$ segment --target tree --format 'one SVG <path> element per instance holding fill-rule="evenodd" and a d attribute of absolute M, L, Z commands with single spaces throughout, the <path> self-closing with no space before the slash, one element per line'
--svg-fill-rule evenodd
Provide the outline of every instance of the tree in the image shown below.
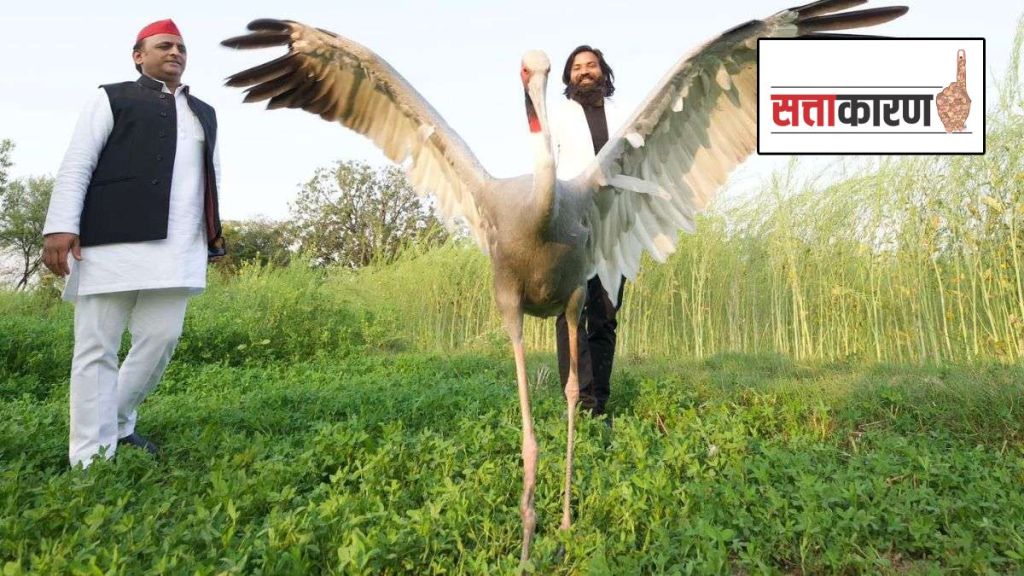
<path fill-rule="evenodd" d="M 26 288 L 31 277 L 39 270 L 42 263 L 43 228 L 54 183 L 54 178 L 47 176 L 15 180 L 8 183 L 0 190 L 0 250 L 13 256 L 18 259 L 20 278 L 16 285 L 16 289 Z"/>
<path fill-rule="evenodd" d="M 237 270 L 242 264 L 254 262 L 262 266 L 270 266 L 283 267 L 289 264 L 291 257 L 290 245 L 292 241 L 288 223 L 262 218 L 241 221 L 224 221 L 223 226 L 223 233 L 228 250 L 227 256 L 219 263 L 221 267 L 230 271 Z"/>
<path fill-rule="evenodd" d="M 364 163 L 351 161 L 340 161 L 332 168 L 320 168 L 310 180 L 303 185 L 298 197 L 291 207 L 294 238 L 302 250 L 318 265 L 338 264 L 353 268 L 393 260 L 406 244 L 442 243 L 448 235 L 433 214 L 432 202 L 417 197 L 399 168 L 392 167 L 376 170 Z"/>
<path fill-rule="evenodd" d="M 11 152 L 15 146 L 11 140 L 5 139 L 5 140 L 0 141 L 0 193 L 4 190 L 7 184 L 8 178 L 8 171 L 12 164 L 10 157 Z"/>

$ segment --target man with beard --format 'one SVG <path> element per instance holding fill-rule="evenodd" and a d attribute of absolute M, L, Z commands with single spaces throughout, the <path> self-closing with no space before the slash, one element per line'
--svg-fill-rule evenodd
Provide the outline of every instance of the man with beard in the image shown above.
<path fill-rule="evenodd" d="M 56 276 L 68 276 L 63 297 L 75 303 L 74 346 L 71 371 L 69 460 L 87 467 L 98 453 L 110 458 L 122 445 L 134 446 L 155 454 L 158 448 L 135 431 L 138 406 L 160 380 L 181 334 L 188 297 L 205 289 L 207 261 L 224 254 L 218 210 L 219 164 L 216 149 L 217 124 L 214 109 L 194 96 L 180 81 L 188 58 L 178 27 L 169 19 L 147 25 L 137 36 L 131 55 L 140 77 L 133 81 L 103 85 L 91 97 L 79 119 L 57 176 L 44 229 L 44 263 Z M 131 333 L 131 348 L 119 367 L 118 352 L 126 325 Z"/>
<path fill-rule="evenodd" d="M 566 100 L 557 107 L 552 130 L 553 144 L 557 160 L 557 177 L 563 180 L 572 179 L 587 167 L 624 119 L 610 97 L 614 94 L 614 74 L 600 50 L 582 44 L 569 55 L 564 68 L 562 78 Z M 621 303 L 623 281 L 615 305 L 596 275 L 588 282 L 586 303 L 582 315 L 579 336 L 579 365 L 580 405 L 596 416 L 604 414 L 610 391 L 610 378 L 616 341 L 616 314 Z M 568 332 L 564 314 L 556 319 L 558 359 L 561 381 L 564 388 L 569 372 Z"/>

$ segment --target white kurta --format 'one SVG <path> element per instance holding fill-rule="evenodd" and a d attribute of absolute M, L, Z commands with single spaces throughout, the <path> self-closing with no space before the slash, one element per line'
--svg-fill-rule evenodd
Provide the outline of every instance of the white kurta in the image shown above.
<path fill-rule="evenodd" d="M 189 107 L 182 85 L 174 92 L 177 121 L 177 139 L 170 194 L 167 238 L 153 241 L 109 244 L 81 248 L 82 261 L 77 261 L 69 255 L 71 273 L 67 280 L 63 297 L 71 302 L 81 295 L 168 288 L 184 288 L 192 295 L 200 292 L 206 287 L 207 242 L 204 221 L 204 190 L 203 153 L 205 137 L 201 124 Z M 43 234 L 62 232 L 78 234 L 83 204 L 90 180 L 114 123 L 107 93 L 101 87 L 84 108 L 57 176 Z M 219 189 L 220 170 L 218 155 L 215 147 L 214 164 Z M 162 91 L 170 93 L 165 85 Z"/>
<path fill-rule="evenodd" d="M 569 180 L 574 178 L 587 167 L 596 156 L 593 150 L 593 142 L 585 113 L 581 105 L 573 100 L 558 97 L 557 105 L 553 106 L 552 139 L 557 164 L 556 173 L 559 180 Z M 613 137 L 625 120 L 618 108 L 610 99 L 605 99 L 604 105 L 609 137 Z"/>

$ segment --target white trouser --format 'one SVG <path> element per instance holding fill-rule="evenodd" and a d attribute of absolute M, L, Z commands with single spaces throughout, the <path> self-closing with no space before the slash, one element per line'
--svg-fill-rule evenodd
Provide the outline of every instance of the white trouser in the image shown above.
<path fill-rule="evenodd" d="M 104 448 L 107 459 L 115 454 L 117 440 L 134 432 L 138 406 L 159 381 L 171 357 L 182 330 L 188 295 L 185 289 L 160 289 L 78 296 L 75 306 L 75 343 L 70 382 L 70 424 L 69 457 L 72 466 L 81 463 L 87 467 L 92 458 Z M 118 352 L 126 324 L 131 332 L 131 349 L 118 369 Z"/>

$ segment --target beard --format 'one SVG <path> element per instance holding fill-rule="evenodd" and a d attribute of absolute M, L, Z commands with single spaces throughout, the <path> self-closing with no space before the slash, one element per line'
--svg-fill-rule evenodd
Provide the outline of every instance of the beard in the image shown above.
<path fill-rule="evenodd" d="M 569 84 L 568 91 L 568 97 L 584 106 L 599 107 L 603 106 L 606 93 L 606 78 L 602 76 L 590 84 L 582 85 L 577 82 Z M 584 78 L 594 78 L 588 75 L 580 77 L 580 80 Z"/>

